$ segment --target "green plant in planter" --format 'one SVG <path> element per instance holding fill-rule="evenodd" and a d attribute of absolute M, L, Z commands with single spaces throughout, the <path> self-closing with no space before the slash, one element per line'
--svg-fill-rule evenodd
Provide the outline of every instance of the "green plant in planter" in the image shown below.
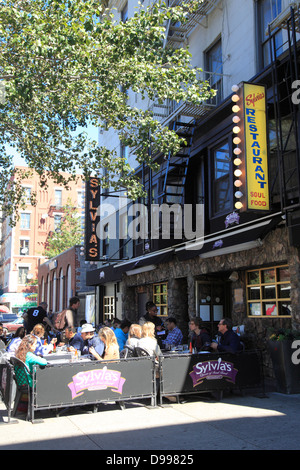
<path fill-rule="evenodd" d="M 268 331 L 269 334 L 268 339 L 272 341 L 281 341 L 290 340 L 292 341 L 296 339 L 300 339 L 300 331 L 291 329 L 283 328 L 270 328 Z"/>
<path fill-rule="evenodd" d="M 268 341 L 268 348 L 272 362 L 274 375 L 276 380 L 276 387 L 278 392 L 290 394 L 293 393 L 300 393 L 300 365 L 293 360 L 295 349 L 294 341 L 300 339 L 300 331 L 294 329 L 282 328 L 271 328 L 267 331 L 269 332 Z"/>

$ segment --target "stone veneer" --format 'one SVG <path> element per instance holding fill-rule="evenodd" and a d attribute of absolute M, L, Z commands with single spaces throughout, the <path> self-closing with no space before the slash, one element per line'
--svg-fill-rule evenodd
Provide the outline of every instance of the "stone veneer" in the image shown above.
<path fill-rule="evenodd" d="M 196 302 L 195 295 L 195 280 L 204 279 L 211 274 L 226 275 L 234 270 L 238 272 L 240 278 L 235 282 L 231 282 L 232 311 L 231 315 L 234 325 L 244 324 L 249 335 L 254 341 L 254 346 L 264 350 L 264 362 L 266 370 L 266 375 L 271 375 L 270 362 L 266 349 L 267 329 L 272 326 L 279 327 L 291 327 L 300 329 L 300 274 L 299 249 L 289 246 L 287 229 L 282 227 L 270 232 L 264 239 L 261 247 L 220 256 L 216 254 L 213 258 L 202 259 L 198 256 L 186 261 L 181 262 L 177 260 L 159 265 L 155 270 L 128 277 L 124 274 L 123 281 L 123 315 L 134 322 L 138 320 L 136 316 L 138 301 L 138 293 L 145 292 L 150 300 L 152 299 L 152 284 L 157 282 L 168 281 L 168 307 L 169 315 L 174 315 L 186 339 L 188 332 L 188 321 L 195 313 Z M 247 318 L 246 305 L 245 271 L 252 268 L 276 265 L 288 264 L 290 269 L 292 318 Z M 234 289 L 242 289 L 243 295 L 243 302 L 235 303 Z"/>

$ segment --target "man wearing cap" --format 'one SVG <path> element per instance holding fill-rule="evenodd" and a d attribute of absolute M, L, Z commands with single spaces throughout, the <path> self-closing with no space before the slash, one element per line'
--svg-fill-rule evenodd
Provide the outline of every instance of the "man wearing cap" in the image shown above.
<path fill-rule="evenodd" d="M 81 333 L 74 333 L 74 329 L 66 327 L 66 337 L 70 343 L 70 345 L 81 352 L 81 356 L 87 356 L 92 359 L 95 359 L 93 355 L 89 351 L 90 347 L 94 347 L 94 348 L 99 355 L 102 356 L 104 352 L 104 344 L 96 334 L 95 336 L 95 329 L 92 324 L 86 323 L 82 325 Z"/>

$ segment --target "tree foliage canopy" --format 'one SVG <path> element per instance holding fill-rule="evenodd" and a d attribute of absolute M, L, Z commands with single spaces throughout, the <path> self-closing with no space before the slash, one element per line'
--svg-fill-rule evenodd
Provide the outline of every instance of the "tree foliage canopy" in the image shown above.
<path fill-rule="evenodd" d="M 75 245 L 81 245 L 82 241 L 82 232 L 80 215 L 77 209 L 72 202 L 71 199 L 68 199 L 67 204 L 61 208 L 63 214 L 60 222 L 57 228 L 51 235 L 48 239 L 44 254 L 47 258 L 51 258 L 56 256 Z"/>
<path fill-rule="evenodd" d="M 12 156 L 7 150 L 7 143 L 24 158 L 28 166 L 39 173 L 42 186 L 51 174 L 57 183 L 69 183 L 62 177 L 61 172 L 67 172 L 74 178 L 79 169 L 86 178 L 105 167 L 112 178 L 116 187 L 127 188 L 127 195 L 134 199 L 140 194 L 141 189 L 133 171 L 124 160 L 111 151 L 89 140 L 86 132 L 75 132 L 80 128 L 103 125 L 116 129 L 125 144 L 136 148 L 137 160 L 151 165 L 148 152 L 149 138 L 153 149 L 164 153 L 175 152 L 179 149 L 180 140 L 174 132 L 162 126 L 151 114 L 129 105 L 126 90 L 130 89 L 148 99 L 165 99 L 184 100 L 198 105 L 213 94 L 206 82 L 199 82 L 197 71 L 190 66 L 191 55 L 187 50 L 163 48 L 166 20 L 185 22 L 186 15 L 200 4 L 202 0 L 189 0 L 185 6 L 169 8 L 161 0 L 145 10 L 140 4 L 135 15 L 125 23 L 115 21 L 112 11 L 104 8 L 110 2 L 95 0 L 0 0 L 0 101 L 0 166 L 2 171 L 0 184 L 1 208 L 5 214 L 11 214 L 19 204 L 21 196 L 20 185 L 22 176 L 16 177 L 14 184 L 7 190 L 7 183 L 13 171 Z"/>

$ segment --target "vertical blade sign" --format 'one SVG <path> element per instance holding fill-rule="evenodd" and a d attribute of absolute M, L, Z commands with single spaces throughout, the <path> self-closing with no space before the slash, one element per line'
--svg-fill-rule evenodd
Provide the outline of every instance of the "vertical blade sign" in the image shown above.
<path fill-rule="evenodd" d="M 99 179 L 95 177 L 91 177 L 91 179 L 86 182 L 86 200 L 85 217 L 86 221 L 85 234 L 85 243 L 86 261 L 97 261 L 100 257 L 100 240 L 98 234 L 97 227 L 99 223 L 100 219 L 100 192 Z"/>

